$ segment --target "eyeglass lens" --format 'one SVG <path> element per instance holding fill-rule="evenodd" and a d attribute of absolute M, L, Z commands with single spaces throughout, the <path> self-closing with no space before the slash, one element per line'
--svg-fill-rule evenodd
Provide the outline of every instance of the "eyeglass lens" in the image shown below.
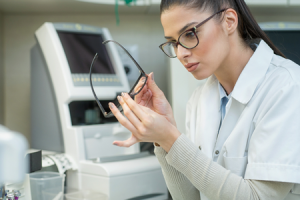
<path fill-rule="evenodd" d="M 194 31 L 186 31 L 188 32 L 184 32 L 181 36 L 180 34 L 179 41 L 179 43 L 184 47 L 188 49 L 194 48 L 198 43 L 198 38 Z M 166 44 L 162 46 L 164 52 L 170 57 L 176 57 L 177 55 L 178 45 L 175 44 L 177 43 L 171 42 L 169 43 L 164 43 Z"/>
<path fill-rule="evenodd" d="M 186 32 L 185 32 L 181 35 L 179 39 L 179 43 L 183 46 L 187 48 L 191 48 L 195 47 L 198 43 L 198 39 L 196 33 L 193 31 L 188 31 Z"/>

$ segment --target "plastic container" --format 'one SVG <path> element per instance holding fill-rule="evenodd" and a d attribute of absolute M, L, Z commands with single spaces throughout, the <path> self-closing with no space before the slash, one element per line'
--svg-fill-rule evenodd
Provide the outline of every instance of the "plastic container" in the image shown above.
<path fill-rule="evenodd" d="M 94 191 L 79 191 L 75 192 L 69 193 L 65 195 L 65 200 L 108 200 L 108 198 L 105 194 L 93 192 Z"/>
<path fill-rule="evenodd" d="M 31 190 L 32 200 L 63 200 L 64 188 L 64 179 L 65 175 L 60 175 L 59 173 L 55 172 L 36 172 L 38 173 L 34 173 L 30 174 L 30 184 Z"/>

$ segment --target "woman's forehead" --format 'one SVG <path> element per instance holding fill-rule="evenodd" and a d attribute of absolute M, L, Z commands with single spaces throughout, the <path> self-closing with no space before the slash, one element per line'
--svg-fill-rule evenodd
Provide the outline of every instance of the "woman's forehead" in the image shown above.
<path fill-rule="evenodd" d="M 176 37 L 178 37 L 180 33 L 179 32 L 182 28 L 189 24 L 191 24 L 195 22 L 194 24 L 197 24 L 209 17 L 210 12 L 201 12 L 195 9 L 191 9 L 181 6 L 176 6 L 164 11 L 161 15 L 161 22 L 164 30 L 165 36 Z"/>

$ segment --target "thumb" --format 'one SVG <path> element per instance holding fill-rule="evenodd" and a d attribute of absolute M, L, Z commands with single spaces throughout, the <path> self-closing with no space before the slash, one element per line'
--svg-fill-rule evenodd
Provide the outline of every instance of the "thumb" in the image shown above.
<path fill-rule="evenodd" d="M 154 80 L 154 74 L 152 71 L 149 75 L 149 81 L 147 81 L 148 83 L 148 87 L 151 91 L 154 96 L 160 95 L 163 94 L 159 87 L 157 85 Z"/>
<path fill-rule="evenodd" d="M 137 138 L 132 135 L 130 138 L 124 141 L 114 141 L 113 144 L 120 147 L 129 147 L 133 145 L 138 142 Z"/>

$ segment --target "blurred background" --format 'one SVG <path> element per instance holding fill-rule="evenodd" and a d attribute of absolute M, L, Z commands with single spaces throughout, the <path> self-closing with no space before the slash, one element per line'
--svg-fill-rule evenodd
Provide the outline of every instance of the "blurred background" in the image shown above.
<path fill-rule="evenodd" d="M 38 44 L 35 35 L 36 31 L 47 22 L 66 24 L 77 26 L 108 28 L 112 38 L 122 44 L 136 59 L 146 73 L 154 72 L 155 81 L 172 105 L 178 128 L 181 132 L 185 133 L 185 106 L 194 89 L 205 82 L 205 80 L 199 81 L 195 80 L 192 75 L 186 72 L 177 59 L 170 59 L 157 47 L 165 41 L 164 34 L 160 21 L 160 14 L 159 10 L 160 0 L 137 0 L 133 2 L 126 0 L 19 0 L 0 0 L 0 124 L 11 130 L 18 132 L 27 140 L 29 148 L 37 148 L 31 145 L 32 141 L 39 142 L 32 137 L 31 116 L 31 69 L 32 65 L 31 50 Z M 300 6 L 300 0 L 246 0 L 255 18 L 273 41 L 289 58 L 300 64 Z M 66 114 L 60 122 L 65 129 L 58 131 L 60 135 L 64 134 L 65 143 L 65 150 L 50 153 L 48 157 L 43 152 L 43 164 L 41 164 L 41 151 L 38 160 L 40 167 L 37 171 L 50 166 L 57 168 L 48 170 L 58 172 L 65 185 L 64 176 L 69 169 L 69 183 L 81 183 L 89 189 L 93 189 L 95 181 L 73 180 L 81 169 L 88 174 L 92 168 L 87 167 L 92 161 L 94 166 L 100 166 L 101 161 L 90 159 L 95 157 L 82 156 L 89 146 L 90 139 L 98 140 L 102 135 L 98 133 L 98 129 L 86 123 L 86 132 L 82 131 L 80 126 L 71 126 L 63 120 L 69 120 L 70 115 Z M 160 165 L 155 163 L 147 154 L 149 166 L 144 164 L 143 158 L 131 165 L 127 164 L 128 169 L 133 167 L 135 173 L 139 173 L 142 168 L 147 173 L 153 169 L 160 170 Z M 153 151 L 153 145 L 144 143 L 140 146 L 141 151 Z M 156 181 L 150 173 L 139 178 L 142 184 L 145 179 Z M 79 89 L 75 96 L 63 103 L 69 103 L 74 100 L 82 101 L 77 94 L 81 94 Z M 118 60 L 122 60 L 126 72 L 126 65 L 129 60 L 120 53 Z M 143 196 L 160 195 L 150 193 L 145 185 Z M 59 169 L 60 163 L 71 163 L 67 169 Z M 100 152 L 98 143 L 93 143 L 96 147 L 91 152 Z M 95 177 L 104 174 L 97 174 L 101 170 L 93 168 Z M 87 100 L 91 100 L 90 87 L 87 96 Z M 111 130 L 125 131 L 119 127 Z M 73 147 L 66 147 L 72 143 L 75 140 Z M 111 165 L 109 169 L 113 171 L 116 169 Z M 121 173 L 130 174 L 127 169 Z M 52 76 L 52 81 L 55 82 L 56 76 Z M 128 152 L 120 153 L 126 157 Z M 86 147 L 80 144 L 84 140 Z M 38 150 L 50 150 L 42 147 Z M 87 132 L 84 139 L 80 137 Z M 57 56 L 65 59 L 65 55 Z M 42 143 L 48 143 L 45 138 Z M 139 149 L 132 150 L 139 153 Z M 83 189 L 77 185 L 76 189 Z M 109 187 L 118 187 L 117 184 Z M 41 105 L 46 108 L 48 104 Z M 155 175 L 162 178 L 161 174 Z M 123 78 L 119 79 L 125 80 L 125 73 Z M 75 104 L 74 110 L 78 110 Z M 164 183 L 163 178 L 159 182 Z M 133 196 L 138 194 L 127 194 Z M 102 168 L 106 168 L 104 163 Z M 123 181 L 125 186 L 127 181 Z"/>
<path fill-rule="evenodd" d="M 85 24 L 101 27 L 107 27 L 114 39 L 124 45 L 138 45 L 139 55 L 139 63 L 147 73 L 154 72 L 156 81 L 158 85 L 164 92 L 168 99 L 171 100 L 172 91 L 169 64 L 169 60 L 161 51 L 158 47 L 161 43 L 165 41 L 162 27 L 160 21 L 159 6 L 160 0 L 149 0 L 139 1 L 142 5 L 137 6 L 133 5 L 129 6 L 119 5 L 119 14 L 120 22 L 117 26 L 115 11 L 115 0 L 102 0 L 103 3 L 97 4 L 82 1 L 68 0 L 0 0 L 0 123 L 13 130 L 23 133 L 30 142 L 30 50 L 35 43 L 34 32 L 45 22 L 69 22 Z M 300 0 L 250 0 L 246 1 L 258 22 L 300 22 Z M 184 70 L 178 66 L 179 70 Z"/>

